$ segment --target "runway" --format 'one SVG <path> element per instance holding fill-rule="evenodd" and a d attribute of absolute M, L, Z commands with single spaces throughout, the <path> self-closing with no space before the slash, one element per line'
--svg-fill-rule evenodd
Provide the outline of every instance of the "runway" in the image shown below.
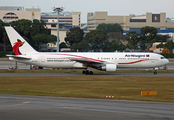
<path fill-rule="evenodd" d="M 159 73 L 156 75 L 155 75 L 152 73 L 95 73 L 92 75 L 88 75 L 80 73 L 0 73 L 0 77 L 3 76 L 31 76 L 29 77 L 34 76 L 147 76 L 145 77 L 149 76 L 154 77 L 152 76 L 156 77 L 159 76 L 164 77 L 162 76 L 170 77 L 174 77 L 174 74 L 172 73 Z"/>
<path fill-rule="evenodd" d="M 79 98 L 57 97 L 51 97 L 37 96 L 15 95 L 2 95 L 1 93 L 0 98 L 0 120 L 10 120 L 14 119 L 21 120 L 36 120 L 40 119 L 45 120 L 51 119 L 52 120 L 58 120 L 56 119 L 63 120 L 99 120 L 113 120 L 117 119 L 134 120 L 174 120 L 174 104 L 172 103 L 147 102 L 139 101 L 116 100 L 108 99 L 93 99 Z"/>
<path fill-rule="evenodd" d="M 134 120 L 174 120 L 174 103 L 147 102 L 139 101 L 116 100 L 110 99 L 100 99 L 78 98 L 56 97 L 33 96 L 21 95 L 4 95 L 0 94 L 0 120 L 10 120 L 14 119 L 21 120 L 36 120 L 40 119 L 45 120 L 51 119 L 52 120 L 70 120 L 68 119 L 75 120 L 113 120 L 117 119 Z M 174 78 L 174 73 L 158 73 L 156 76 L 152 73 L 119 73 L 94 73 L 94 75 L 85 75 L 81 73 L 0 73 L 0 76 L 155 76 L 153 77 L 160 76 L 173 76 Z M 8 69 L 9 61 L 4 62 L 0 61 L 0 69 Z M 29 69 L 29 66 L 21 63 L 19 63 L 19 69 Z M 171 62 L 167 67 L 173 71 L 174 62 Z M 13 66 L 14 66 L 14 63 L 9 63 Z"/>
<path fill-rule="evenodd" d="M 0 61 L 0 69 L 5 70 L 9 69 L 9 67 L 13 67 L 13 69 L 16 65 L 16 62 L 12 61 Z M 30 65 L 25 64 L 17 62 L 19 63 L 17 63 L 18 69 L 22 70 L 23 69 L 30 69 Z M 174 62 L 171 62 L 167 64 L 167 70 L 174 70 Z M 136 68 L 132 69 L 134 68 L 125 68 L 127 70 L 136 70 Z M 125 69 L 123 68 L 118 68 L 118 70 L 120 70 Z M 46 69 L 50 69 L 48 68 L 43 68 Z"/>

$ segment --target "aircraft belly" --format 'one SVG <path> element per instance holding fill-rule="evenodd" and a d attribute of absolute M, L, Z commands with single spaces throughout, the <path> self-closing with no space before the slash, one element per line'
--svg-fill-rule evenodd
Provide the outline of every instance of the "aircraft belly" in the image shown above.
<path fill-rule="evenodd" d="M 135 64 L 131 64 L 121 65 L 123 64 L 119 65 L 118 66 L 118 67 L 123 68 L 128 68 L 126 67 L 134 68 L 138 68 L 136 67 L 141 68 L 143 66 L 139 63 L 133 63 Z"/>
<path fill-rule="evenodd" d="M 30 65 L 34 63 L 30 60 L 21 60 L 10 57 L 9 56 L 9 60 L 12 61 L 18 62 Z"/>
<path fill-rule="evenodd" d="M 51 62 L 47 63 L 41 63 L 40 66 L 51 68 L 73 68 L 73 62 Z"/>

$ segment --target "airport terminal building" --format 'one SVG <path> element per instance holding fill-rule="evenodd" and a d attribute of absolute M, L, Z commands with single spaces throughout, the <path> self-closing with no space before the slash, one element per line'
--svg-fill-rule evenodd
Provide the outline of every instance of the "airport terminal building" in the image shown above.
<path fill-rule="evenodd" d="M 81 12 L 73 12 L 63 11 L 65 12 L 60 12 L 59 17 L 59 31 L 60 43 L 63 42 L 64 42 L 64 38 L 66 37 L 66 33 L 70 28 L 75 27 L 81 27 Z M 57 37 L 57 12 L 45 12 L 41 13 L 41 19 L 46 22 L 46 25 L 50 32 L 50 34 L 56 35 Z"/>
<path fill-rule="evenodd" d="M 108 24 L 112 24 L 117 23 L 121 25 L 123 29 L 123 33 L 125 34 L 131 31 L 135 31 L 138 33 L 142 32 L 139 30 L 143 27 L 148 26 L 155 27 L 158 31 L 159 34 L 163 34 L 164 35 L 168 34 L 170 37 L 170 39 L 174 41 L 174 18 L 166 18 L 166 13 L 161 13 L 157 14 L 149 13 L 149 12 L 144 15 L 137 15 L 131 14 L 128 16 L 109 16 L 107 12 L 97 12 L 93 13 L 88 13 L 87 16 L 87 31 L 95 30 L 99 24 L 105 23 Z M 174 50 L 173 51 L 174 53 Z"/>
<path fill-rule="evenodd" d="M 109 16 L 107 12 L 96 12 L 94 13 L 88 13 L 87 16 L 87 29 L 88 31 L 93 30 L 95 30 L 99 24 L 103 23 L 110 24 L 108 23 L 114 24 L 112 23 L 117 23 L 121 25 L 124 31 L 124 33 L 130 32 L 131 31 L 135 31 L 140 32 L 140 30 L 142 27 L 149 26 L 155 27 L 158 31 L 158 33 L 169 33 L 174 32 L 174 19 L 166 18 L 166 13 L 155 14 L 151 13 L 147 13 L 144 15 L 137 15 L 131 14 L 128 16 Z"/>
<path fill-rule="evenodd" d="M 12 21 L 15 21 L 21 19 L 26 19 L 31 20 L 36 19 L 40 20 L 41 14 L 41 10 L 38 8 L 28 8 L 24 10 L 24 8 L 23 7 L 13 6 L 15 7 L 11 6 L 0 6 L 0 19 L 4 22 L 8 23 Z"/>
<path fill-rule="evenodd" d="M 106 12 L 100 12 L 88 13 L 87 16 L 87 25 L 85 24 L 81 24 L 81 12 L 77 12 L 61 11 L 59 17 L 59 35 L 60 43 L 65 41 L 64 40 L 65 36 L 66 38 L 66 33 L 70 28 L 75 27 L 80 27 L 80 28 L 85 30 L 84 32 L 86 33 L 97 28 L 98 25 L 102 23 L 111 24 L 117 23 L 121 25 L 125 34 L 131 31 L 135 31 L 139 33 L 140 33 L 140 29 L 145 26 L 152 26 L 156 28 L 160 34 L 169 34 L 169 35 L 173 40 L 174 42 L 174 18 L 166 18 L 166 13 L 158 13 L 160 14 L 149 13 L 149 12 L 143 15 L 137 15 L 131 14 L 128 16 L 111 16 Z M 24 9 L 24 7 L 18 6 L 0 6 L 0 18 L 3 22 L 7 23 L 21 19 L 26 19 L 31 20 L 36 19 L 45 21 L 50 34 L 57 36 L 57 13 L 55 12 L 42 12 L 41 14 L 41 9 L 37 8 L 32 8 Z M 55 50 L 56 48 L 57 44 L 56 46 L 55 44 Z"/>
<path fill-rule="evenodd" d="M 34 19 L 42 20 L 46 22 L 46 26 L 48 29 L 50 34 L 57 36 L 57 12 L 42 12 L 41 14 L 41 9 L 37 8 L 32 8 L 24 9 L 24 7 L 18 6 L 0 6 L 0 18 L 3 22 L 8 23 L 14 21 L 16 21 L 22 19 L 27 19 L 32 21 Z M 64 42 L 64 38 L 66 37 L 66 32 L 72 27 L 81 27 L 81 12 L 74 12 L 62 11 L 64 12 L 60 12 L 59 17 L 59 35 L 60 43 L 63 42 Z M 57 46 L 58 45 L 55 45 L 55 50 Z"/>

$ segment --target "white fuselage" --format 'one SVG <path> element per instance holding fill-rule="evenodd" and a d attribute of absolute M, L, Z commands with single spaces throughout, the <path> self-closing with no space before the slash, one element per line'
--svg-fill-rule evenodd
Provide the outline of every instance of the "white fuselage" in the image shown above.
<path fill-rule="evenodd" d="M 153 53 L 140 53 L 142 52 L 136 53 L 111 53 L 103 52 L 97 53 L 93 52 L 93 53 L 86 52 L 88 53 L 82 53 L 62 52 L 58 52 L 60 53 L 52 52 L 47 52 L 43 53 L 36 53 L 23 55 L 21 55 L 32 59 L 28 60 L 18 60 L 14 58 L 10 58 L 10 60 L 12 60 L 28 64 L 45 67 L 52 68 L 86 68 L 90 66 L 94 66 L 94 68 L 99 66 L 102 64 L 106 64 L 113 63 L 117 65 L 117 68 L 125 68 L 123 67 L 130 68 L 153 68 L 162 66 L 167 64 L 169 61 L 161 55 Z M 78 60 L 87 61 L 88 61 L 88 64 L 85 64 L 78 61 Z M 92 65 L 89 64 L 89 61 L 93 61 L 91 63 Z"/>

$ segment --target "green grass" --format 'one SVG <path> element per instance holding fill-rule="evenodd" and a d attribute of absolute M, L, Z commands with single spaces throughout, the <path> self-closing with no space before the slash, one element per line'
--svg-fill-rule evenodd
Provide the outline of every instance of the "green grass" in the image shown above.
<path fill-rule="evenodd" d="M 174 60 L 169 60 L 169 62 L 174 62 Z"/>
<path fill-rule="evenodd" d="M 148 101 L 173 102 L 174 102 L 174 77 L 114 77 L 107 77 L 103 76 L 99 77 L 95 76 L 82 76 L 74 77 L 76 76 L 66 77 L 59 76 L 55 77 L 56 76 L 50 77 L 41 77 L 36 76 L 38 77 L 0 77 L 0 94 L 15 94 L 30 95 L 51 96 L 72 97 L 95 98 L 105 98 L 105 96 L 111 95 L 116 97 L 113 99 L 139 100 Z M 141 96 L 141 91 L 158 91 L 158 95 L 150 96 Z"/>

